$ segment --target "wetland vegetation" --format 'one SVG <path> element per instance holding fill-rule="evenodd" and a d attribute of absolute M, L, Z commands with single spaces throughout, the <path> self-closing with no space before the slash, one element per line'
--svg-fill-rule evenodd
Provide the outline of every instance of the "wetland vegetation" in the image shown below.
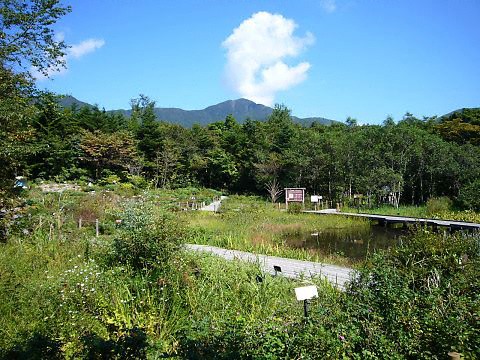
<path fill-rule="evenodd" d="M 445 237 L 422 232 L 406 237 L 402 243 L 385 251 L 373 252 L 363 261 L 354 263 L 360 275 L 341 293 L 320 278 L 310 280 L 319 288 L 319 297 L 311 301 L 309 321 L 304 322 L 302 303 L 295 300 L 293 288 L 305 283 L 262 274 L 257 266 L 184 251 L 180 245 L 185 242 L 205 243 L 279 255 L 352 264 L 351 260 L 337 254 L 326 254 L 284 247 L 282 238 L 286 233 L 297 234 L 309 229 L 368 229 L 368 223 L 334 217 L 283 212 L 258 197 L 231 196 L 220 212 L 182 211 L 178 204 L 194 196 L 201 201 L 218 196 L 216 191 L 192 188 L 162 191 L 125 188 L 120 185 L 110 186 L 106 189 L 85 187 L 85 191 L 43 192 L 36 185 L 24 195 L 26 201 L 10 229 L 9 240 L 1 245 L 0 262 L 0 357 L 5 358 L 164 358 L 289 358 L 301 356 L 305 358 L 444 358 L 447 352 L 455 350 L 473 358 L 479 354 L 479 318 L 478 285 L 480 254 L 479 235 L 458 234 Z M 82 228 L 77 227 L 80 215 L 85 219 L 100 219 L 100 235 L 96 237 L 94 222 L 84 221 Z"/>
<path fill-rule="evenodd" d="M 240 124 L 232 115 L 205 126 L 184 127 L 155 119 L 154 102 L 144 95 L 132 99 L 130 116 L 103 111 L 96 107 L 62 107 L 56 94 L 38 91 L 30 72 L 32 64 L 45 75 L 65 61 L 67 46 L 53 31 L 54 23 L 71 10 L 56 0 L 1 1 L 0 16 L 0 359 L 108 359 L 112 358 L 265 359 L 444 359 L 451 350 L 469 358 L 480 358 L 480 238 L 478 233 L 434 234 L 425 229 L 401 237 L 397 244 L 378 251 L 369 248 L 361 257 L 351 256 L 347 250 L 369 238 L 353 238 L 347 247 L 318 250 L 307 241 L 291 239 L 306 233 L 324 234 L 329 232 L 369 234 L 370 223 L 356 219 L 298 213 L 299 207 L 282 212 L 275 203 L 284 187 L 303 186 L 309 194 L 321 194 L 331 204 L 341 203 L 355 210 L 480 221 L 480 109 L 463 109 L 441 117 L 417 118 L 408 112 L 398 123 L 388 116 L 382 125 L 359 125 L 355 119 L 326 126 L 314 122 L 306 126 L 294 122 L 286 105 L 277 105 L 266 121 L 248 119 Z M 296 281 L 262 274 L 258 266 L 186 251 L 182 245 L 193 242 L 281 256 L 354 266 L 357 274 L 342 293 L 320 278 Z M 309 319 L 303 319 L 303 304 L 295 300 L 293 289 L 308 282 L 317 285 L 319 296 L 311 301 Z M 192 204 L 207 202 L 222 194 L 230 196 L 218 213 L 191 212 Z"/>

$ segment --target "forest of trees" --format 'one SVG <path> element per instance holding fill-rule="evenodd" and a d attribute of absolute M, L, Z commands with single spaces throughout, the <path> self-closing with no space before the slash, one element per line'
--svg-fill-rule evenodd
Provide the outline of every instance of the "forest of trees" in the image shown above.
<path fill-rule="evenodd" d="M 322 195 L 337 202 L 359 192 L 374 203 L 389 195 L 396 203 L 421 204 L 431 197 L 446 196 L 456 200 L 461 207 L 476 207 L 472 198 L 480 196 L 480 111 L 467 109 L 442 119 L 431 118 L 419 119 L 408 113 L 397 124 L 390 116 L 380 125 L 358 125 L 355 119 L 348 118 L 345 124 L 300 126 L 292 121 L 289 108 L 278 104 L 267 121 L 247 120 L 241 125 L 232 116 L 204 127 L 198 125 L 188 128 L 156 120 L 153 110 L 155 103 L 143 95 L 131 101 L 132 117 L 109 113 L 97 108 L 61 108 L 55 95 L 46 93 L 37 97 L 32 114 L 23 126 L 30 136 L 25 140 L 23 151 L 16 159 L 15 175 L 24 175 L 30 178 L 62 181 L 81 179 L 94 182 L 138 182 L 143 178 L 153 187 L 205 186 L 230 192 L 267 194 L 267 189 L 297 186 L 306 187 L 308 192 Z"/>
<path fill-rule="evenodd" d="M 0 162 L 0 207 L 4 206 L 10 194 L 16 176 L 26 176 L 30 179 L 104 181 L 118 181 L 149 184 L 155 187 L 205 186 L 232 192 L 266 194 L 284 186 L 305 186 L 308 192 L 322 195 L 331 200 L 341 200 L 356 193 L 362 194 L 373 203 L 389 195 L 395 203 L 420 204 L 432 197 L 449 196 L 465 209 L 480 207 L 480 109 L 465 109 L 441 119 L 432 118 L 418 119 L 408 112 L 397 124 L 390 116 L 380 125 L 358 125 L 355 119 L 348 118 L 345 124 L 301 126 L 293 122 L 288 108 L 278 104 L 266 122 L 246 119 L 241 125 L 231 116 L 206 126 L 195 125 L 190 128 L 158 121 L 154 114 L 154 102 L 144 95 L 131 101 L 132 111 L 131 118 L 106 112 L 97 108 L 61 108 L 55 94 L 38 92 L 30 72 L 32 67 L 46 75 L 63 65 L 67 45 L 55 38 L 51 25 L 71 10 L 55 1 L 34 0 L 25 5 L 19 0 L 4 2 L 0 10 Z"/>

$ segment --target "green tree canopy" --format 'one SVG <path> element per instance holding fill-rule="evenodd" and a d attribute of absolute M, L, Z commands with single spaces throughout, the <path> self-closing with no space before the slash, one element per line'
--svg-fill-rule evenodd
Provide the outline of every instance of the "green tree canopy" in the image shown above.
<path fill-rule="evenodd" d="M 70 11 L 70 7 L 61 7 L 59 0 L 32 0 L 28 1 L 10 0 L 0 0 L 0 66 L 26 74 L 32 66 L 47 76 L 51 70 L 65 65 L 65 54 L 66 44 L 55 36 L 52 26 L 59 19 Z"/>

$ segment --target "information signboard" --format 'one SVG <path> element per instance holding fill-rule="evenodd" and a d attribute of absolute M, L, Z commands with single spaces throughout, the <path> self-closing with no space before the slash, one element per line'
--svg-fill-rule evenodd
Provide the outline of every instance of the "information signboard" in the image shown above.
<path fill-rule="evenodd" d="M 303 205 L 305 198 L 305 188 L 285 188 L 285 197 L 286 207 L 288 210 L 288 203 L 293 202 L 301 202 Z"/>
<path fill-rule="evenodd" d="M 317 287 L 313 285 L 310 286 L 300 287 L 294 289 L 297 300 L 301 301 L 311 299 L 315 297 L 318 297 L 318 294 Z"/>
<path fill-rule="evenodd" d="M 304 189 L 286 189 L 286 196 L 288 201 L 291 202 L 303 202 L 304 200 Z"/>

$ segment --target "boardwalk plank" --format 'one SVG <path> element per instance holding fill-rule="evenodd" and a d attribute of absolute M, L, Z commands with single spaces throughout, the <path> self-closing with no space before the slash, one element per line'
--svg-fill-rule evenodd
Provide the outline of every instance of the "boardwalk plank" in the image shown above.
<path fill-rule="evenodd" d="M 292 259 L 256 254 L 235 250 L 231 250 L 205 245 L 186 244 L 186 248 L 194 251 L 207 252 L 217 255 L 229 260 L 236 259 L 253 263 L 258 263 L 264 272 L 274 275 L 275 273 L 274 266 L 281 266 L 281 275 L 290 278 L 298 279 L 301 278 L 310 278 L 316 276 L 320 276 L 326 279 L 333 285 L 341 289 L 345 288 L 346 282 L 350 280 L 353 274 L 354 270 L 349 268 L 326 264 Z"/>

